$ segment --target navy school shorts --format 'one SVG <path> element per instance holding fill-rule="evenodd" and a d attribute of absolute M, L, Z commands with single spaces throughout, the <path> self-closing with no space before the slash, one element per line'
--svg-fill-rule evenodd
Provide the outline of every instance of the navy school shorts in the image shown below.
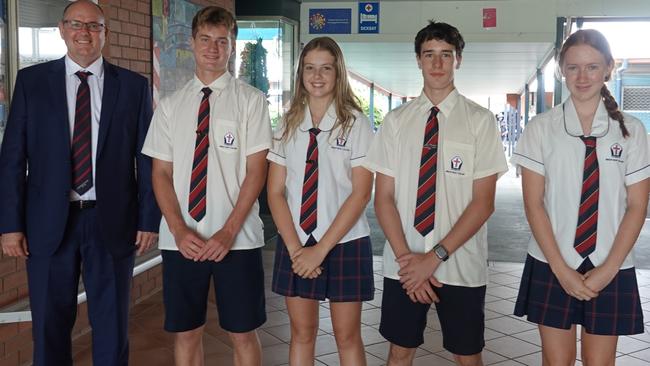
<path fill-rule="evenodd" d="M 323 261 L 321 275 L 314 279 L 304 279 L 295 274 L 292 269 L 292 263 L 287 249 L 280 235 L 278 234 L 272 283 L 272 291 L 283 296 L 322 300 L 328 299 L 333 302 L 357 302 L 370 300 L 374 299 L 374 284 L 372 260 L 372 250 L 369 237 L 364 237 L 336 245 L 328 254 Z M 316 245 L 316 240 L 310 236 L 304 247 Z"/>
<path fill-rule="evenodd" d="M 568 295 L 561 286 L 548 264 L 538 260 L 528 254 L 522 276 L 514 314 L 518 316 L 527 316 L 528 321 L 550 327 L 562 329 L 569 329 L 574 324 L 580 324 L 588 334 L 603 335 L 627 335 L 644 333 L 643 316 L 634 267 L 620 270 L 611 282 L 601 291 L 597 297 L 588 301 L 582 301 Z M 577 270 L 581 275 L 595 267 L 587 257 Z"/>
<path fill-rule="evenodd" d="M 228 332 L 242 333 L 254 330 L 266 321 L 263 267 L 261 248 L 246 250 L 232 250 L 219 262 L 210 261 L 196 262 L 185 258 L 178 250 L 162 250 L 163 266 L 163 300 L 165 307 L 165 330 L 172 332 L 189 331 L 205 324 L 208 294 L 211 278 L 213 282 L 220 327 Z"/>
<path fill-rule="evenodd" d="M 443 347 L 448 351 L 457 355 L 473 355 L 481 352 L 485 344 L 484 337 L 484 327 L 485 319 L 484 310 L 486 286 L 474 287 L 444 285 L 440 288 L 432 288 L 441 301 L 435 305 L 440 323 L 443 339 Z M 423 344 L 423 335 L 427 322 L 427 314 L 431 305 L 413 302 L 397 279 L 384 278 L 384 284 L 381 313 L 380 334 L 392 343 L 405 348 L 415 348 Z"/>

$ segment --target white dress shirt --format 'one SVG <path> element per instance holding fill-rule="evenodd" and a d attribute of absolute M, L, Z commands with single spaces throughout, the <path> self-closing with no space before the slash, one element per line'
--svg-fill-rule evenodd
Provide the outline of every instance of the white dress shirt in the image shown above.
<path fill-rule="evenodd" d="M 440 110 L 437 116 L 439 124 L 439 135 L 436 180 L 435 229 L 424 237 L 414 228 L 414 223 L 421 155 L 426 123 L 433 105 L 424 92 L 417 98 L 390 112 L 386 117 L 368 152 L 364 165 L 371 170 L 395 178 L 395 200 L 409 250 L 418 254 L 428 252 L 447 235 L 471 201 L 474 181 L 495 174 L 502 175 L 508 169 L 494 115 L 488 110 L 465 98 L 455 89 L 437 106 Z M 487 284 L 487 228 L 486 224 L 436 269 L 435 275 L 440 282 L 451 285 L 476 287 Z M 393 279 L 398 279 L 399 266 L 395 259 L 395 254 L 387 240 L 384 250 L 384 276 Z"/>
<path fill-rule="evenodd" d="M 142 152 L 153 158 L 173 163 L 173 184 L 183 218 L 187 226 L 206 239 L 222 228 L 237 202 L 241 187 L 246 176 L 246 157 L 271 147 L 271 129 L 267 102 L 265 96 L 258 90 L 234 78 L 227 72 L 209 85 L 204 85 L 196 76 L 181 89 L 161 101 L 155 111 Z M 207 86 L 213 90 L 209 98 L 210 108 L 209 140 L 206 203 L 207 207 L 205 216 L 198 223 L 189 215 L 188 208 L 189 187 L 195 146 L 198 111 L 203 94 L 200 90 Z M 235 240 L 232 250 L 253 249 L 264 245 L 262 223 L 259 217 L 259 206 L 256 200 Z M 159 249 L 179 250 L 163 216 L 161 223 L 159 237 Z"/>
<path fill-rule="evenodd" d="M 355 113 L 356 120 L 347 134 L 343 134 L 340 128 L 333 129 L 337 118 L 334 103 L 332 103 L 319 125 L 321 132 L 317 135 L 318 157 L 317 228 L 311 233 L 317 241 L 321 239 L 331 225 L 343 204 L 352 192 L 352 168 L 361 166 L 373 136 L 368 118 L 361 113 Z M 304 119 L 292 137 L 286 142 L 280 140 L 284 130 L 281 124 L 274 133 L 273 147 L 267 156 L 268 160 L 286 167 L 287 171 L 285 184 L 287 201 L 296 230 L 303 246 L 309 237 L 300 226 L 300 212 L 302 201 L 302 192 L 306 162 L 306 154 L 310 139 L 309 129 L 313 127 L 310 110 L 306 105 Z M 370 235 L 365 211 L 350 230 L 341 238 L 340 243 L 346 242 Z"/>
<path fill-rule="evenodd" d="M 558 247 L 566 264 L 575 269 L 582 263 L 583 259 L 573 247 L 578 219 L 582 185 L 584 160 L 586 146 L 579 137 L 584 134 L 573 103 L 570 98 L 562 104 L 535 117 L 528 123 L 511 159 L 513 165 L 526 168 L 545 177 L 544 203 Z M 599 189 L 599 204 L 597 230 L 597 240 L 595 250 L 588 257 L 595 266 L 602 264 L 609 254 L 616 234 L 626 209 L 627 187 L 650 177 L 650 156 L 645 128 L 639 120 L 630 115 L 624 114 L 625 125 L 630 133 L 630 137 L 624 138 L 619 127 L 618 121 L 610 119 L 602 101 L 594 116 L 591 135 L 597 137 L 596 151 L 600 170 Z M 528 254 L 541 261 L 547 262 L 535 238 L 531 236 L 528 246 Z M 633 266 L 633 252 L 631 251 L 620 268 L 628 268 Z"/>

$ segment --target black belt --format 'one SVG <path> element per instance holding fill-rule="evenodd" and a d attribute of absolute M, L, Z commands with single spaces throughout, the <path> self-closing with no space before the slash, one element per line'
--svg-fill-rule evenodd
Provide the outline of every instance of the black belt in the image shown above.
<path fill-rule="evenodd" d="M 71 201 L 70 204 L 70 208 L 73 209 L 81 210 L 85 209 L 94 208 L 96 205 L 96 200 L 79 200 L 75 201 Z"/>

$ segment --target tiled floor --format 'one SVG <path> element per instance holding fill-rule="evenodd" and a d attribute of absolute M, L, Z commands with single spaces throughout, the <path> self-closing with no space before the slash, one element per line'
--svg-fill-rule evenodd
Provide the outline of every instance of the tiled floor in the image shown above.
<path fill-rule="evenodd" d="M 541 365 L 540 340 L 535 326 L 511 315 L 523 265 L 516 263 L 490 262 L 490 283 L 487 290 L 486 305 L 486 346 L 483 353 L 485 365 L 509 366 L 514 365 Z M 131 365 L 159 366 L 173 365 L 173 337 L 162 330 L 163 310 L 161 295 L 159 294 L 136 306 L 132 312 L 130 325 Z M 286 365 L 288 358 L 289 320 L 283 298 L 267 291 L 267 307 L 268 321 L 258 330 L 263 348 L 263 365 Z M 617 366 L 650 365 L 650 311 L 650 270 L 638 270 L 638 279 L 646 323 L 646 332 L 641 335 L 619 338 Z M 380 257 L 375 257 L 376 289 L 374 301 L 364 303 L 362 318 L 362 333 L 369 365 L 384 365 L 388 350 L 388 344 L 378 332 L 382 291 L 381 264 Z M 433 307 L 429 314 L 424 344 L 418 349 L 414 365 L 453 365 L 451 355 L 443 349 L 439 324 Z M 207 365 L 232 365 L 232 348 L 228 337 L 218 326 L 212 302 L 204 342 Z M 339 365 L 327 303 L 321 303 L 320 330 L 316 346 L 317 365 Z M 75 365 L 91 365 L 90 336 L 88 335 L 74 341 Z M 264 250 L 267 287 L 270 289 L 272 257 L 272 252 Z"/>

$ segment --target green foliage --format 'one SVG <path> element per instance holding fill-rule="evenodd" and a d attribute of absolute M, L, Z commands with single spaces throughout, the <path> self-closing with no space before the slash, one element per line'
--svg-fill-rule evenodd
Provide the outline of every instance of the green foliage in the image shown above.
<path fill-rule="evenodd" d="M 281 120 L 282 116 L 278 113 L 279 114 L 275 114 L 272 118 L 271 116 L 271 126 L 274 130 L 275 128 Z"/>
<path fill-rule="evenodd" d="M 382 124 L 385 113 L 379 108 L 375 104 L 374 109 L 374 124 L 375 128 L 379 127 Z M 364 114 L 370 118 L 370 110 L 369 101 L 367 98 L 358 96 L 359 102 Z"/>
<path fill-rule="evenodd" d="M 239 74 L 239 78 L 250 85 L 255 87 L 262 91 L 267 96 L 270 86 L 267 76 L 267 69 L 266 58 L 267 52 L 262 43 L 262 38 L 258 38 L 255 43 L 247 42 L 240 55 L 242 60 L 240 65 Z"/>

